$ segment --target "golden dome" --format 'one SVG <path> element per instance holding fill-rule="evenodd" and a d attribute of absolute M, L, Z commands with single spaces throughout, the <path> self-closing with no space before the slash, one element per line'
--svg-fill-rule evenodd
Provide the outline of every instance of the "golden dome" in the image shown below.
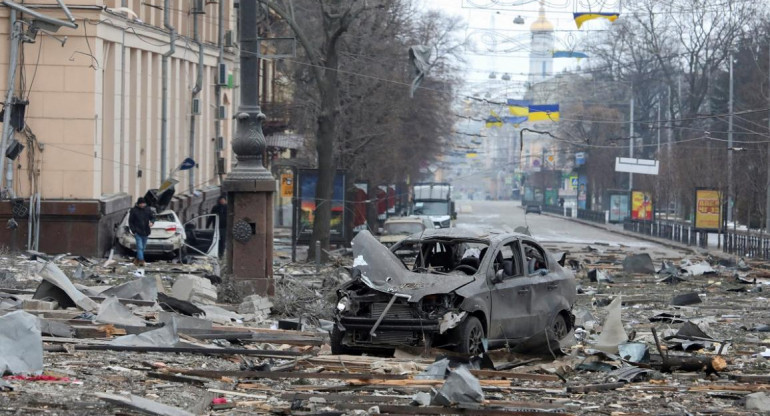
<path fill-rule="evenodd" d="M 546 19 L 544 7 L 543 8 L 542 3 L 539 10 L 539 15 L 537 19 L 531 25 L 530 29 L 532 32 L 541 31 L 554 31 L 554 26 Z"/>

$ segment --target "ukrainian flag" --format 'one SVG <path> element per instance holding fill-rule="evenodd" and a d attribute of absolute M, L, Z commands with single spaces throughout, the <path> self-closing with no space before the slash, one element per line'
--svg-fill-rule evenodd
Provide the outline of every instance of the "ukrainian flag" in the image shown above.
<path fill-rule="evenodd" d="M 518 125 L 529 120 L 528 116 L 506 116 L 504 117 L 503 118 L 503 122 L 507 124 L 512 124 L 517 127 L 518 127 Z"/>
<path fill-rule="evenodd" d="M 580 29 L 583 23 L 589 20 L 603 18 L 613 22 L 619 17 L 619 13 L 603 13 L 583 12 L 578 13 L 573 13 L 573 17 L 576 23 L 578 29 Z"/>
<path fill-rule="evenodd" d="M 507 102 L 510 114 L 514 116 L 522 116 L 526 117 L 529 113 L 529 106 L 531 102 L 527 100 L 520 100 L 508 99 Z"/>
<path fill-rule="evenodd" d="M 553 51 L 552 53 L 552 57 L 555 58 L 576 58 L 580 59 L 583 58 L 587 58 L 588 56 L 587 54 L 583 52 L 573 51 Z"/>
<path fill-rule="evenodd" d="M 496 127 L 502 127 L 503 123 L 503 121 L 495 112 L 491 112 L 491 115 L 485 120 L 485 124 L 487 128 Z"/>
<path fill-rule="evenodd" d="M 529 121 L 541 121 L 545 120 L 558 121 L 559 119 L 559 104 L 548 104 L 544 105 L 529 105 Z"/>

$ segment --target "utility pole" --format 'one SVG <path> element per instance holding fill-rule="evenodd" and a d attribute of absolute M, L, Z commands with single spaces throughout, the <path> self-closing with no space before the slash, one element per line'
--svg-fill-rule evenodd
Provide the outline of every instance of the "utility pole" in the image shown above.
<path fill-rule="evenodd" d="M 766 224 L 765 224 L 767 232 L 770 233 L 770 113 L 768 116 L 768 135 L 766 140 L 768 140 L 767 151 L 768 149 L 767 162 L 767 176 L 766 199 Z M 768 45 L 768 103 L 770 103 L 770 42 Z"/>
<path fill-rule="evenodd" d="M 733 196 L 733 117 L 734 98 L 733 95 L 734 91 L 733 82 L 733 58 L 730 54 L 729 61 L 729 87 L 728 110 L 728 158 L 727 163 L 728 175 L 727 179 L 728 183 L 728 194 L 727 221 L 728 223 L 733 221 L 733 207 L 734 203 Z"/>
<path fill-rule="evenodd" d="M 223 149 L 221 148 L 222 138 L 221 128 L 222 118 L 220 117 L 219 110 L 221 106 L 221 91 L 222 87 L 219 75 L 224 63 L 224 1 L 218 1 L 218 23 L 217 44 L 218 48 L 217 71 L 217 81 L 215 84 L 215 111 L 216 115 L 214 124 L 215 130 L 215 171 L 218 175 L 221 183 L 224 172 L 219 172 L 219 161 L 222 156 Z"/>
<path fill-rule="evenodd" d="M 634 102 L 633 87 L 632 89 L 630 104 L 630 114 L 629 137 L 629 157 L 632 158 L 634 157 L 634 146 L 635 142 L 634 135 Z M 629 172 L 629 191 L 633 190 L 633 173 Z"/>

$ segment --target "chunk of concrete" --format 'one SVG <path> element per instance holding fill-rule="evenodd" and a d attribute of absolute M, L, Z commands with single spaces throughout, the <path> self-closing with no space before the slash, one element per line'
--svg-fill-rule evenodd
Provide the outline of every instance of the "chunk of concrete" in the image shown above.
<path fill-rule="evenodd" d="M 33 315 L 23 311 L 15 311 L 0 317 L 0 375 L 7 373 L 16 374 L 38 374 L 42 372 L 43 366 L 43 350 L 42 337 L 38 319 Z"/>
<path fill-rule="evenodd" d="M 145 322 L 141 319 L 133 314 L 128 308 L 121 304 L 117 297 L 113 296 L 110 296 L 101 303 L 97 314 L 94 320 L 100 323 L 113 324 L 127 326 L 135 326 L 142 327 L 146 326 Z"/>
<path fill-rule="evenodd" d="M 27 310 L 41 311 L 42 310 L 56 310 L 59 306 L 58 302 L 54 301 L 46 301 L 34 299 L 26 299 L 22 301 L 22 309 Z"/>
<path fill-rule="evenodd" d="M 211 284 L 210 280 L 193 275 L 181 275 L 175 282 L 172 287 L 172 292 L 171 296 L 178 299 L 200 304 L 214 304 L 217 300 L 217 292 L 215 287 Z"/>
<path fill-rule="evenodd" d="M 484 394 L 482 388 L 478 379 L 469 372 L 464 366 L 460 366 L 450 373 L 443 385 L 434 398 L 432 404 L 446 406 L 452 406 L 456 404 L 473 403 L 481 403 L 484 399 Z"/>
<path fill-rule="evenodd" d="M 270 314 L 270 310 L 274 304 L 266 297 L 264 297 L 254 294 L 256 295 L 250 295 L 244 298 L 238 309 L 238 314 L 249 314 L 262 315 L 266 316 Z"/>
<path fill-rule="evenodd" d="M 649 253 L 643 253 L 641 254 L 636 254 L 628 255 L 623 261 L 623 270 L 628 273 L 655 274 L 656 271 Z"/>

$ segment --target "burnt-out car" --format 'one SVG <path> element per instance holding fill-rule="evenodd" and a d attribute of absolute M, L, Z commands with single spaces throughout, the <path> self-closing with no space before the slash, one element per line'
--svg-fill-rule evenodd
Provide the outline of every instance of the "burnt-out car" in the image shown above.
<path fill-rule="evenodd" d="M 353 279 L 338 288 L 334 327 L 331 337 L 332 353 L 386 352 L 400 346 L 425 346 L 451 348 L 460 353 L 475 355 L 485 350 L 507 346 L 512 347 L 539 336 L 556 341 L 566 337 L 575 322 L 571 311 L 576 295 L 576 285 L 573 273 L 563 268 L 545 249 L 529 236 L 515 233 L 479 232 L 456 228 L 428 230 L 408 237 L 389 249 L 382 245 L 368 232 L 360 232 L 353 241 Z M 398 253 L 414 253 L 418 256 L 406 255 L 401 259 Z"/>

